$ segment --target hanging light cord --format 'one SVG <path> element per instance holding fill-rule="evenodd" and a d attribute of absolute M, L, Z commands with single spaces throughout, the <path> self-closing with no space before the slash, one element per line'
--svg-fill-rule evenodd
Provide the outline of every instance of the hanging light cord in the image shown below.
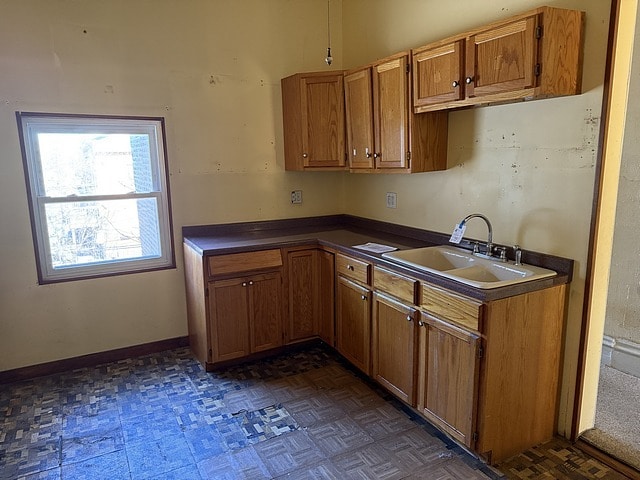
<path fill-rule="evenodd" d="M 330 66 L 333 60 L 331 53 L 331 41 L 330 18 L 330 0 L 327 0 L 327 30 L 328 40 L 327 55 L 325 59 L 325 62 Z"/>

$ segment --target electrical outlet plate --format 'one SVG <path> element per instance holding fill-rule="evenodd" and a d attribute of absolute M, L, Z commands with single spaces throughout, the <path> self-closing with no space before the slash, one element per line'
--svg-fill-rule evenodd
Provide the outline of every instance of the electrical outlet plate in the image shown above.
<path fill-rule="evenodd" d="M 291 203 L 294 204 L 301 204 L 303 203 L 302 198 L 302 190 L 295 190 L 291 192 Z"/>
<path fill-rule="evenodd" d="M 386 195 L 386 207 L 389 208 L 397 208 L 397 194 L 394 192 L 387 192 Z"/>

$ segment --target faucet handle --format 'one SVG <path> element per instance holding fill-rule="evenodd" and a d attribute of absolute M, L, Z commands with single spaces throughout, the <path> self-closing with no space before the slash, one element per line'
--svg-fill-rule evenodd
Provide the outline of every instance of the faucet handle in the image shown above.
<path fill-rule="evenodd" d="M 507 260 L 506 256 L 507 248 L 505 247 L 498 247 L 499 252 L 499 260 L 504 262 L 505 261 Z"/>
<path fill-rule="evenodd" d="M 515 261 L 515 265 L 520 265 L 521 263 L 521 258 L 522 252 L 519 245 L 515 244 L 513 248 L 514 250 Z"/>

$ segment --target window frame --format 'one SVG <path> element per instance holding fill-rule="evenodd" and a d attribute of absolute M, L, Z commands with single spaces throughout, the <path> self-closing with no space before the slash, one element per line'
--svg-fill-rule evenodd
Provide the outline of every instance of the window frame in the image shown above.
<path fill-rule="evenodd" d="M 176 268 L 167 150 L 164 117 L 156 117 L 26 112 L 17 111 L 16 114 L 25 178 L 39 285 L 45 284 L 169 269 Z M 44 185 L 42 171 L 42 161 L 39 154 L 38 133 L 58 132 L 63 133 L 89 133 L 97 130 L 101 133 L 147 134 L 149 138 L 150 169 L 154 187 L 151 192 L 133 192 L 125 194 L 99 194 L 59 197 L 47 197 L 44 193 Z M 156 198 L 158 228 L 161 253 L 159 257 L 139 257 L 108 261 L 79 264 L 57 268 L 53 267 L 45 209 L 46 205 L 57 203 L 70 203 L 126 199 L 137 199 Z"/>

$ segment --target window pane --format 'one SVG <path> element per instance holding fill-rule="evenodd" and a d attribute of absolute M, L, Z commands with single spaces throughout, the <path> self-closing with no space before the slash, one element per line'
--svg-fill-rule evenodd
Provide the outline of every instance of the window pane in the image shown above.
<path fill-rule="evenodd" d="M 150 153 L 149 136 L 144 134 L 121 134 L 53 133 L 39 133 L 37 137 L 41 164 L 43 195 L 50 197 L 59 197 L 91 195 L 112 195 L 133 193 L 146 193 L 155 191 Z"/>
<path fill-rule="evenodd" d="M 158 211 L 155 197 L 139 199 L 62 203 L 50 203 L 45 206 L 46 218 L 52 265 L 54 269 L 94 263 L 104 263 L 129 259 L 161 257 L 160 229 L 158 222 Z"/>

